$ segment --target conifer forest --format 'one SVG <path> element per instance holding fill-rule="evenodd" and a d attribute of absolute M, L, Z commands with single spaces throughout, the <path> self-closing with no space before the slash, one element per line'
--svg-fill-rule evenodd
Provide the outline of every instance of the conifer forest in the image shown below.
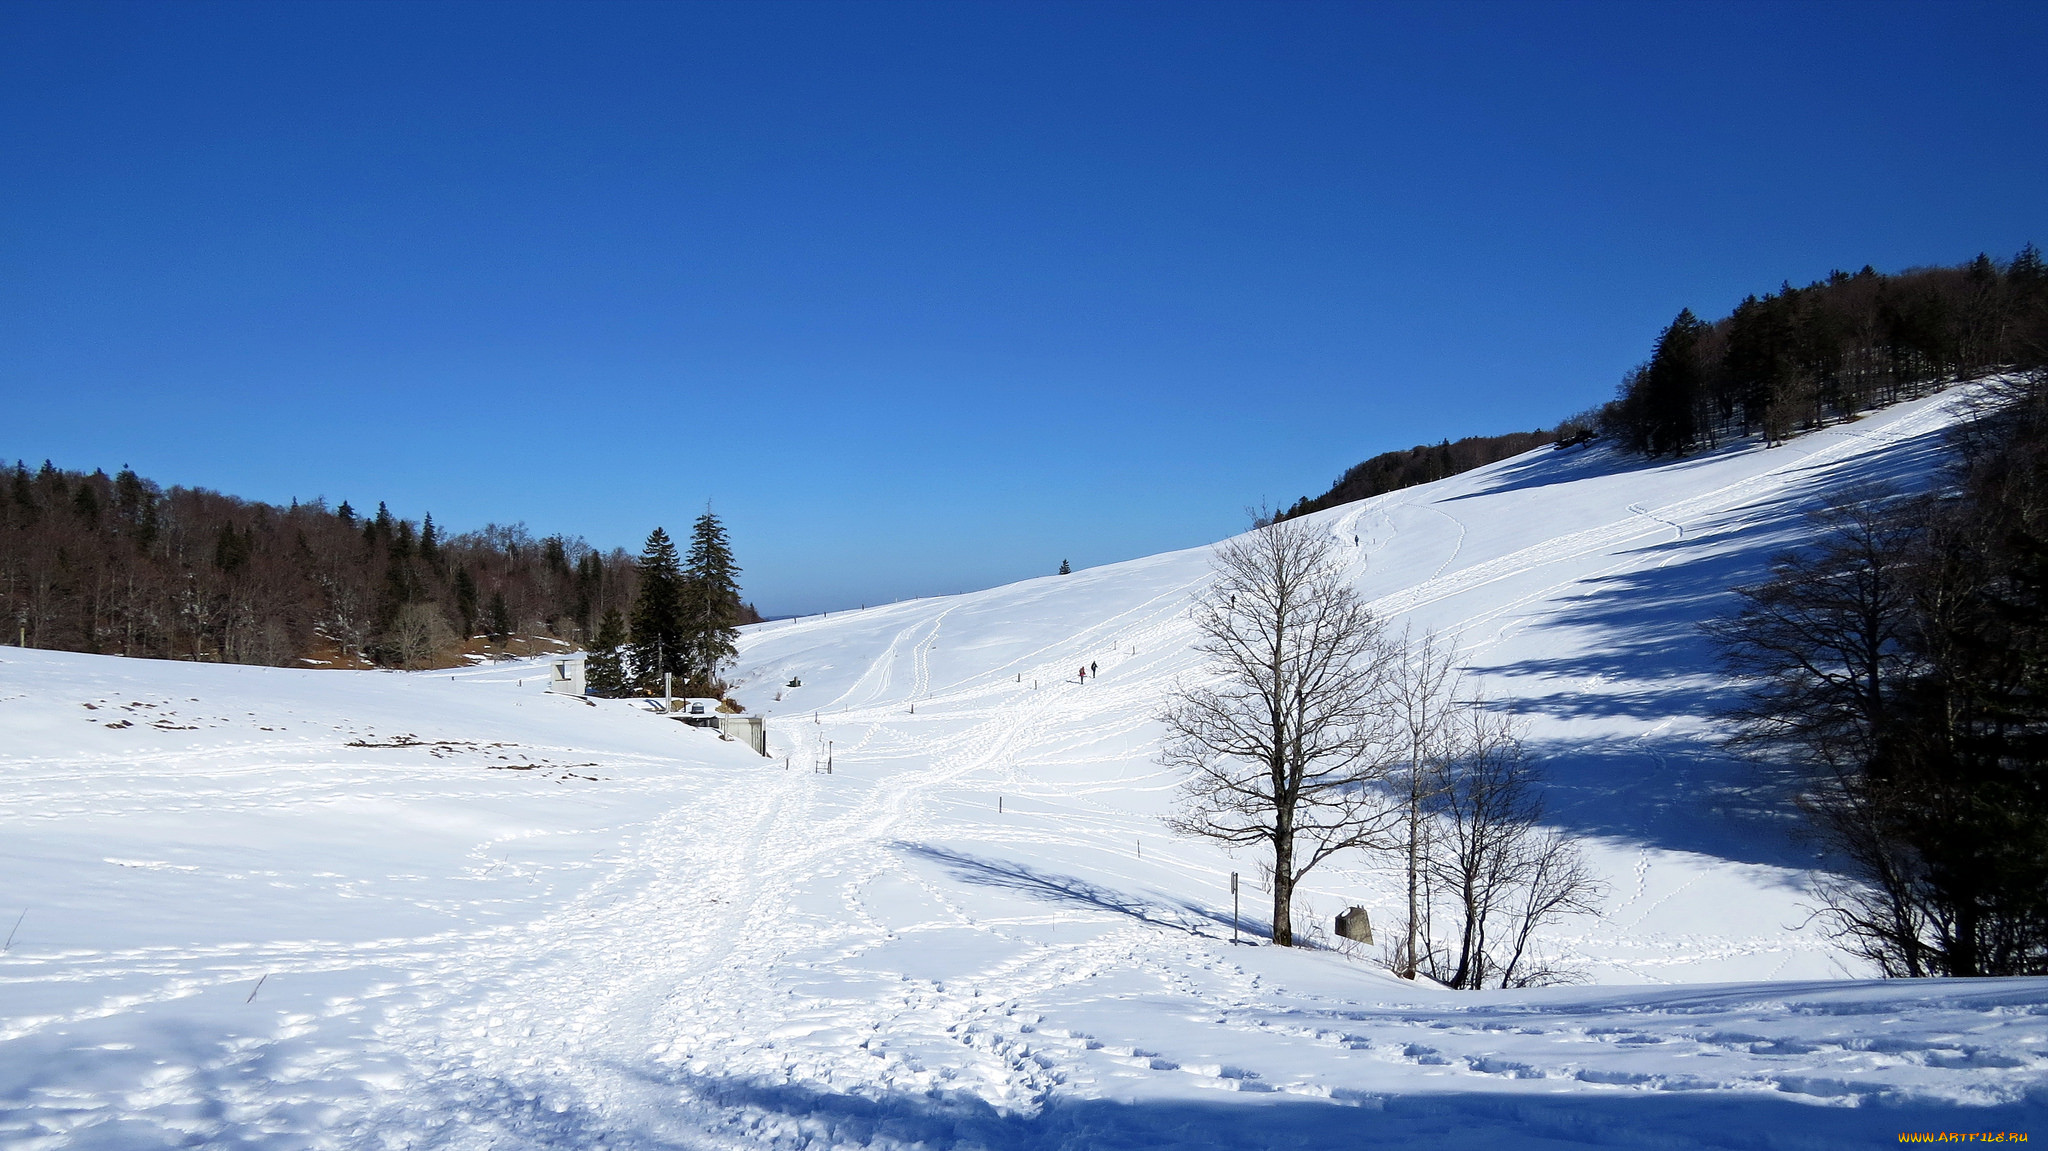
<path fill-rule="evenodd" d="M 517 637 L 588 646 L 609 611 L 630 611 L 641 583 L 639 562 L 622 548 L 603 553 L 580 538 L 552 535 L 536 539 L 522 524 L 449 534 L 428 513 L 417 522 L 393 515 L 382 502 L 370 513 L 318 500 L 281 507 L 198 488 L 160 486 L 126 468 L 111 476 L 15 462 L 0 498 L 0 606 L 10 642 L 29 647 L 149 657 L 281 666 L 434 666 L 470 651 L 501 649 Z M 732 614 L 737 623 L 757 618 L 731 586 Z"/>

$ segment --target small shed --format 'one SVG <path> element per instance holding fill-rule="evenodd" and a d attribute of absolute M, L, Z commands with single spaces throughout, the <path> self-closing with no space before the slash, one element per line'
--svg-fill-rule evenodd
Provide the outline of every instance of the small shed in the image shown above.
<path fill-rule="evenodd" d="M 586 695 L 586 666 L 582 657 L 553 660 L 547 688 L 551 692 L 575 696 Z"/>

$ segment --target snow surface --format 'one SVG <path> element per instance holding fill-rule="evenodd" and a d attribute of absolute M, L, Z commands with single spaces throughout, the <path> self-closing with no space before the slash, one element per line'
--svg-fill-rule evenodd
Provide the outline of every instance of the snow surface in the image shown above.
<path fill-rule="evenodd" d="M 1780 784 L 1716 750 L 1710 717 L 1725 690 L 1694 627 L 1800 532 L 1799 515 L 1828 486 L 1862 479 L 1920 483 L 1935 466 L 1951 400 L 1937 396 L 1789 443 L 1648 466 L 1603 452 L 1542 450 L 1451 479 L 1317 514 L 1389 620 L 1456 632 L 1467 665 L 1522 715 L 1551 775 L 1553 820 L 1581 837 L 1613 889 L 1603 915 L 1554 932 L 1554 949 L 1592 982 L 1540 991 L 1455 993 L 1393 979 L 1362 953 L 1232 945 L 1229 873 L 1244 874 L 1244 938 L 1264 930 L 1255 859 L 1169 836 L 1160 823 L 1176 782 L 1153 763 L 1162 693 L 1195 668 L 1185 610 L 1208 572 L 1202 548 L 988 590 L 748 628 L 736 677 L 741 701 L 769 713 L 772 759 L 624 702 L 546 695 L 545 661 L 422 674 L 251 669 L 4 649 L 0 668 L 0 933 L 0 1144 L 8 1148 L 295 1147 L 1844 1147 L 1895 1142 L 1901 1131 L 2044 1132 L 2048 1106 L 2048 980 L 1878 981 L 1848 965 L 1811 926 L 1805 894 L 1816 860 L 1786 837 Z M 1359 858 L 1315 874 L 1302 900 L 1317 925 L 1354 902 L 1392 919 L 1399 875 Z"/>

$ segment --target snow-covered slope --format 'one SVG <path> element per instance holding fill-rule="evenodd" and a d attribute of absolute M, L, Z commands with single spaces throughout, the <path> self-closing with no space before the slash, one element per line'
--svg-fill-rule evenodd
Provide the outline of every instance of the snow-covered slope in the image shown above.
<path fill-rule="evenodd" d="M 419 675 L 273 671 L 0 650 L 0 930 L 19 921 L 0 959 L 0 1145 L 15 1146 L 897 1147 L 1858 1146 L 1910 1131 L 2029 1131 L 2048 1113 L 2048 980 L 1881 983 L 1856 978 L 1805 921 L 1805 868 L 1767 781 L 1713 749 L 1709 718 L 1721 688 L 1694 627 L 1799 531 L 1798 514 L 1831 483 L 1926 476 L 1947 418 L 1939 396 L 1788 444 L 1647 467 L 1601 453 L 1546 451 L 1313 517 L 1348 550 L 1359 585 L 1391 621 L 1455 632 L 1470 668 L 1518 706 L 1551 772 L 1553 818 L 1582 837 L 1613 888 L 1605 914 L 1555 937 L 1594 984 L 1532 992 L 1446 993 L 1397 981 L 1360 956 L 1231 944 L 1230 871 L 1245 874 L 1245 938 L 1258 938 L 1257 861 L 1167 836 L 1173 781 L 1153 763 L 1161 693 L 1193 664 L 1184 612 L 1208 571 L 1203 548 L 964 595 L 760 626 L 745 634 L 736 694 L 771 714 L 772 759 L 617 701 L 592 704 L 544 694 L 537 664 Z M 1396 877 L 1361 859 L 1330 866 L 1305 893 L 1318 922 L 1353 902 L 1390 913 Z"/>

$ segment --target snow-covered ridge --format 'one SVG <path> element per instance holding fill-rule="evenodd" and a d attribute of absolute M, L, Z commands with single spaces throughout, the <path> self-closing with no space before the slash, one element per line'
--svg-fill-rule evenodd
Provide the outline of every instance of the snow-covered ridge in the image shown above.
<path fill-rule="evenodd" d="M 1152 763 L 1162 690 L 1192 668 L 1184 610 L 1207 573 L 1204 548 L 961 595 L 749 628 L 735 694 L 770 717 L 771 759 L 637 708 L 546 695 L 541 663 L 414 675 L 200 666 L 0 649 L 0 933 L 0 1146 L 15 1147 L 1381 1146 L 1863 1146 L 1915 1130 L 2027 1131 L 2048 1113 L 2048 980 L 1882 983 L 1859 980 L 1805 922 L 1805 858 L 1782 835 L 1780 804 L 1711 740 L 1717 679 L 1694 627 L 1801 531 L 1799 515 L 1829 484 L 1928 475 L 1949 405 L 1937 396 L 1770 449 L 1742 448 L 1653 467 L 1600 452 L 1545 450 L 1309 518 L 1347 548 L 1358 584 L 1390 620 L 1456 632 L 1467 663 L 1523 714 L 1554 778 L 1553 817 L 1586 839 L 1613 889 L 1605 915 L 1557 938 L 1594 984 L 1521 993 L 1449 993 L 1403 984 L 1358 957 L 1231 945 L 1230 871 L 1244 874 L 1246 937 L 1257 937 L 1256 863 L 1165 834 L 1174 781 Z M 1361 858 L 1313 876 L 1306 895 L 1318 922 L 1351 903 L 1392 911 L 1396 877 Z"/>

